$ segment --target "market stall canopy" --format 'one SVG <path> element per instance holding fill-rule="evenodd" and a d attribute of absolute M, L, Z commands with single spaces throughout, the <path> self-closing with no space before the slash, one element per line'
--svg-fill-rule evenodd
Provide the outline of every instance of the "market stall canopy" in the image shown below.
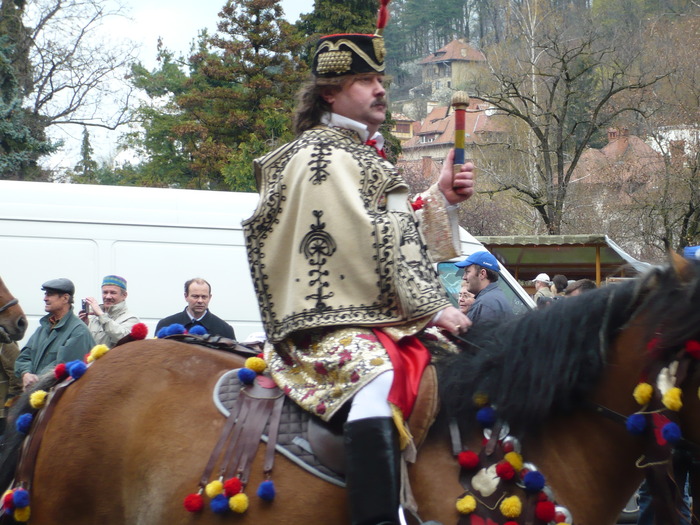
<path fill-rule="evenodd" d="M 519 280 L 526 281 L 533 279 L 539 272 L 545 272 L 552 276 L 556 274 L 564 274 L 569 280 L 586 278 L 594 280 L 598 285 L 608 277 L 632 277 L 651 268 L 650 264 L 638 260 L 627 253 L 606 235 L 543 235 L 541 236 L 487 236 L 477 237 L 493 254 L 500 258 L 511 273 Z"/>

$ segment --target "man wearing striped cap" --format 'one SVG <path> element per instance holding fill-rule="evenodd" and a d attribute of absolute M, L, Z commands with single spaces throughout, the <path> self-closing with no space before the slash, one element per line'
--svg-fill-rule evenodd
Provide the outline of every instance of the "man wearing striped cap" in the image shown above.
<path fill-rule="evenodd" d="M 87 297 L 83 302 L 84 307 L 79 313 L 79 317 L 87 324 L 96 344 L 104 344 L 111 348 L 122 338 L 130 333 L 132 327 L 139 322 L 139 318 L 130 313 L 126 305 L 127 291 L 127 283 L 124 278 L 116 275 L 109 275 L 104 277 L 102 284 L 102 305 L 94 297 Z"/>

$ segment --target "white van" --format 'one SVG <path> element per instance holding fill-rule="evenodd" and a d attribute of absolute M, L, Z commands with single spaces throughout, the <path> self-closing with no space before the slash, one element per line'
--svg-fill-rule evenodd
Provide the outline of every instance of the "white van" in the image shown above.
<path fill-rule="evenodd" d="M 100 283 L 105 274 L 118 274 L 128 281 L 128 306 L 149 328 L 149 336 L 153 336 L 156 324 L 160 319 L 184 309 L 184 282 L 190 278 L 203 277 L 212 285 L 211 311 L 232 325 L 239 340 L 262 328 L 250 275 L 241 222 L 252 214 L 258 199 L 258 194 L 193 190 L 0 181 L 0 244 L 3 256 L 0 266 L 0 275 L 17 298 L 31 321 L 26 338 L 36 330 L 39 318 L 44 316 L 42 282 L 59 277 L 67 277 L 75 283 L 76 291 L 74 311 L 79 311 L 81 299 L 87 296 L 101 298 Z M 528 295 L 506 271 L 500 281 L 518 312 L 534 305 Z M 450 261 L 437 266 L 447 287 L 456 299 L 461 275 Z M 483 249 L 482 245 L 466 232 L 461 231 L 464 255 Z"/>

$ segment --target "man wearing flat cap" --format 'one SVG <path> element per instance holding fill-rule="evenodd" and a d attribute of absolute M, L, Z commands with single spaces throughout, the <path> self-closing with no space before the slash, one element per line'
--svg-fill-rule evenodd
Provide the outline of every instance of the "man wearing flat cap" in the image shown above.
<path fill-rule="evenodd" d="M 352 525 L 399 524 L 399 434 L 404 446 L 410 439 L 397 422 L 411 414 L 413 399 L 407 376 L 400 370 L 422 370 L 431 357 L 421 340 L 424 329 L 433 326 L 454 333 L 464 332 L 472 323 L 451 303 L 433 267 L 433 261 L 456 257 L 459 244 L 455 207 L 473 194 L 473 165 L 468 161 L 453 175 L 454 151 L 449 154 L 436 184 L 411 203 L 408 185 L 384 154 L 384 139 L 378 131 L 386 116 L 385 47 L 381 33 L 388 16 L 384 0 L 380 8 L 378 31 L 374 34 L 337 34 L 321 37 L 313 59 L 313 77 L 300 89 L 294 120 L 297 138 L 253 163 L 261 199 L 255 214 L 243 223 L 251 270 L 268 343 L 265 348 L 265 358 L 273 378 L 298 405 L 326 421 L 341 419 L 345 438 L 348 493 Z"/>
<path fill-rule="evenodd" d="M 118 341 L 130 333 L 132 327 L 141 321 L 136 316 L 129 312 L 125 300 L 127 296 L 127 283 L 124 278 L 116 275 L 109 275 L 104 277 L 101 288 L 102 294 L 102 305 L 93 297 L 88 297 L 84 300 L 87 311 L 82 309 L 79 313 L 80 319 L 87 324 L 90 332 L 96 344 L 103 344 L 111 348 L 115 346 Z"/>
<path fill-rule="evenodd" d="M 75 286 L 68 278 L 58 278 L 46 282 L 42 285 L 46 315 L 40 319 L 40 326 L 30 338 L 15 361 L 15 375 L 21 379 L 25 391 L 38 380 L 40 376 L 49 372 L 58 364 L 83 359 L 94 345 L 94 341 L 87 327 L 72 311 Z"/>

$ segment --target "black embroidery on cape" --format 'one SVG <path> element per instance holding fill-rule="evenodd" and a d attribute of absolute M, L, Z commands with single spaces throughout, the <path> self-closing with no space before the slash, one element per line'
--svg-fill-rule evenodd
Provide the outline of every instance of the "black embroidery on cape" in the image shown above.
<path fill-rule="evenodd" d="M 320 220 L 323 214 L 322 210 L 315 210 L 311 212 L 316 219 L 316 224 L 310 224 L 310 231 L 303 237 L 300 247 L 300 252 L 303 253 L 309 263 L 312 267 L 308 274 L 312 279 L 308 282 L 309 286 L 316 288 L 316 292 L 306 296 L 305 299 L 314 299 L 316 302 L 316 309 L 320 311 L 326 310 L 329 306 L 323 301 L 334 296 L 334 292 L 330 291 L 324 294 L 324 290 L 328 288 L 330 284 L 325 278 L 329 276 L 329 271 L 323 269 L 329 257 L 333 255 L 337 248 L 336 244 L 331 235 L 325 230 L 326 224 Z"/>

